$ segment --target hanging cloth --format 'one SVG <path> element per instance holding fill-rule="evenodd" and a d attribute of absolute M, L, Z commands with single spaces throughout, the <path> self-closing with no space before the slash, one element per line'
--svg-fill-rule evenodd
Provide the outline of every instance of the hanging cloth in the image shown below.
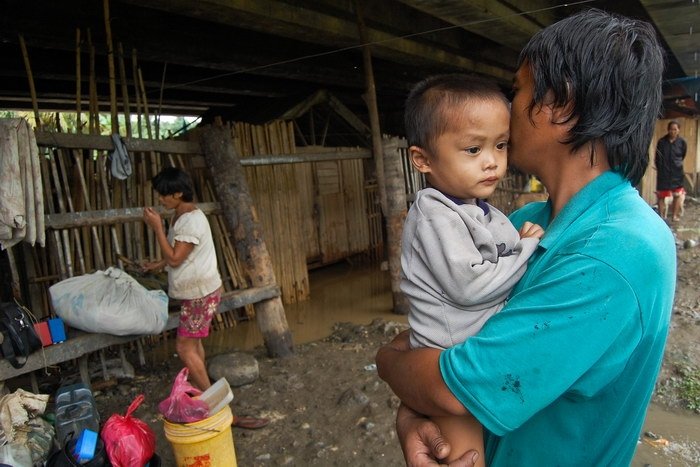
<path fill-rule="evenodd" d="M 44 205 L 39 154 L 33 130 L 25 119 L 15 118 L 11 119 L 0 119 L 0 248 L 7 249 L 23 240 L 33 245 L 37 242 L 42 248 L 45 244 L 44 217 Z"/>
<path fill-rule="evenodd" d="M 119 134 L 112 134 L 111 137 L 115 148 L 111 155 L 111 175 L 120 180 L 124 180 L 132 174 L 132 167 L 129 154 L 125 144 Z"/>

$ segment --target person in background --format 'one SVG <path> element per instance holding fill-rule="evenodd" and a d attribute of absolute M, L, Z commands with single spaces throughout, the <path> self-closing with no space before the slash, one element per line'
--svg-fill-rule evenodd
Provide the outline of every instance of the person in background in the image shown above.
<path fill-rule="evenodd" d="M 677 121 L 669 121 L 667 129 L 667 134 L 659 140 L 656 147 L 655 164 L 657 171 L 657 185 L 658 211 L 662 218 L 667 219 L 667 206 L 666 199 L 672 197 L 672 219 L 675 223 L 680 220 L 685 196 L 685 191 L 683 186 L 684 178 L 683 162 L 687 151 L 687 145 L 685 140 L 679 136 L 680 126 Z"/>
<path fill-rule="evenodd" d="M 510 216 L 516 228 L 527 220 L 541 225 L 546 232 L 504 308 L 490 318 L 476 335 L 449 349 L 410 348 L 407 332 L 379 349 L 376 358 L 379 375 L 402 400 L 397 417 L 397 430 L 408 466 L 432 465 L 448 456 L 452 447 L 429 417 L 472 414 L 484 427 L 486 465 L 493 467 L 512 465 L 570 465 L 575 466 L 630 465 L 661 364 L 668 331 L 676 280 L 676 251 L 672 232 L 635 190 L 649 163 L 648 149 L 662 102 L 663 53 L 651 24 L 592 9 L 576 14 L 539 31 L 522 50 L 513 85 L 509 159 L 521 172 L 534 174 L 548 190 L 549 201 L 529 204 Z M 453 465 L 473 465 L 477 453 L 467 452 Z"/>
<path fill-rule="evenodd" d="M 210 323 L 221 299 L 222 281 L 219 274 L 215 249 L 209 223 L 205 215 L 194 202 L 194 187 L 190 175 L 176 167 L 168 167 L 160 171 L 152 180 L 153 189 L 159 194 L 159 203 L 169 210 L 174 210 L 167 234 L 160 214 L 151 207 L 144 207 L 143 220 L 153 230 L 163 257 L 161 261 L 147 263 L 143 267 L 144 271 L 152 271 L 166 268 L 168 273 L 168 293 L 170 297 L 181 300 L 181 307 L 175 347 L 180 359 L 188 369 L 191 383 L 203 391 L 211 386 L 205 363 L 205 351 L 201 340 L 209 335 Z M 268 424 L 268 420 L 249 417 L 234 417 L 234 425 L 243 428 L 260 428 Z"/>
<path fill-rule="evenodd" d="M 408 319 L 411 326 L 411 348 L 428 347 L 445 349 L 463 341 L 478 331 L 486 320 L 501 309 L 511 289 L 525 272 L 527 260 L 534 251 L 543 232 L 540 227 L 529 223 L 518 233 L 504 214 L 484 201 L 492 195 L 499 181 L 506 174 L 509 133 L 509 103 L 496 85 L 474 76 L 454 74 L 429 77 L 414 86 L 405 104 L 405 123 L 410 159 L 415 169 L 425 176 L 428 187 L 419 191 L 408 213 L 403 230 L 401 263 L 402 269 L 401 291 L 407 296 L 410 309 Z M 456 459 L 470 448 L 483 452 L 482 426 L 472 417 L 433 417 L 453 447 L 452 458 Z"/>

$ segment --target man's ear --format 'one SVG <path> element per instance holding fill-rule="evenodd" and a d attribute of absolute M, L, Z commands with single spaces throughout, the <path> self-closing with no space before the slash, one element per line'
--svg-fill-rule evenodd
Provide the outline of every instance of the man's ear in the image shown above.
<path fill-rule="evenodd" d="M 424 149 L 414 145 L 409 147 L 409 152 L 410 160 L 415 169 L 422 173 L 430 173 L 430 159 L 427 153 Z"/>
<path fill-rule="evenodd" d="M 572 101 L 568 101 L 565 105 L 559 107 L 551 106 L 551 121 L 557 124 L 562 125 L 569 131 L 574 127 L 578 119 L 576 118 L 571 118 L 574 109 L 574 105 Z"/>
<path fill-rule="evenodd" d="M 567 80 L 566 84 L 567 90 L 567 102 L 561 106 L 556 106 L 554 103 L 554 97 L 552 92 L 550 89 L 545 96 L 544 104 L 548 106 L 551 112 L 551 121 L 557 124 L 564 125 L 568 132 L 576 124 L 577 120 L 576 118 L 572 119 L 570 118 L 574 111 L 574 97 L 572 92 L 570 83 Z"/>

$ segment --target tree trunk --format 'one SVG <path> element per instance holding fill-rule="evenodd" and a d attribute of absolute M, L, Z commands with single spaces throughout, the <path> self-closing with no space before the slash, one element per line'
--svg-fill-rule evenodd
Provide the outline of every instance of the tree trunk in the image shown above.
<path fill-rule="evenodd" d="M 229 229 L 232 234 L 237 253 L 254 287 L 276 284 L 276 280 L 267 248 L 263 238 L 262 227 L 258 219 L 239 158 L 234 148 L 229 127 L 216 127 L 209 125 L 203 128 L 201 143 L 206 162 L 209 168 L 217 195 Z M 293 345 L 282 302 L 280 296 L 254 304 L 256 319 L 270 357 L 285 357 L 293 354 Z"/>

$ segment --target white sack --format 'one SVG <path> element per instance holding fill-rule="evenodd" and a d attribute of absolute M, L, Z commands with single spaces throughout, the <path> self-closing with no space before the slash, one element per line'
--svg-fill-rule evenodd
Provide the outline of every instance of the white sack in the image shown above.
<path fill-rule="evenodd" d="M 57 283 L 49 288 L 50 295 L 55 312 L 68 326 L 89 332 L 104 333 L 121 336 L 126 335 L 157 334 L 164 330 L 168 317 L 168 296 L 163 290 L 148 290 L 122 270 L 110 267 L 107 270 L 70 278 Z"/>

